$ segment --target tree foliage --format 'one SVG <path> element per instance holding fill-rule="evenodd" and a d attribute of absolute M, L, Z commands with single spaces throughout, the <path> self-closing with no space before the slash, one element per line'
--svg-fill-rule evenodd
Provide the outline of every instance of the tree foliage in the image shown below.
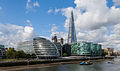
<path fill-rule="evenodd" d="M 35 54 L 31 54 L 30 56 L 30 54 L 26 54 L 25 58 L 26 57 L 28 59 L 32 58 L 32 59 L 36 58 L 36 55 Z"/>
<path fill-rule="evenodd" d="M 67 56 L 67 53 L 63 53 L 63 56 Z"/>
<path fill-rule="evenodd" d="M 8 59 L 14 59 L 15 57 L 15 50 L 11 48 L 12 49 L 8 49 L 6 52 L 6 55 Z"/>
<path fill-rule="evenodd" d="M 32 53 L 31 58 L 35 59 L 33 58 L 36 58 L 36 56 L 37 55 L 33 54 Z"/>
<path fill-rule="evenodd" d="M 15 51 L 14 48 L 11 48 L 6 51 L 6 55 L 8 59 L 16 59 L 14 58 L 18 59 L 21 58 L 25 58 L 29 59 L 32 58 L 32 59 L 36 58 L 36 55 L 34 54 L 25 54 L 25 52 L 23 50 Z"/>
<path fill-rule="evenodd" d="M 106 52 L 102 52 L 102 56 L 105 56 L 109 53 Z"/>
<path fill-rule="evenodd" d="M 25 54 L 24 51 L 20 50 L 21 51 L 16 51 L 15 56 L 17 58 L 25 58 Z"/>

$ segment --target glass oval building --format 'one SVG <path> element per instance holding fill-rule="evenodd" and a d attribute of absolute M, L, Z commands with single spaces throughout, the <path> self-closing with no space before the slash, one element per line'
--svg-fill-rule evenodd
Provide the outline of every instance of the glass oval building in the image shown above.
<path fill-rule="evenodd" d="M 33 41 L 25 41 L 23 42 L 19 42 L 17 45 L 16 49 L 17 51 L 22 50 L 27 54 L 35 54 L 34 48 L 33 45 Z"/>
<path fill-rule="evenodd" d="M 41 59 L 42 58 L 57 58 L 59 55 L 58 49 L 57 48 L 55 44 L 54 44 L 50 41 L 44 38 L 40 37 L 37 37 L 33 39 L 33 44 L 35 52 L 37 56 L 37 57 Z"/>

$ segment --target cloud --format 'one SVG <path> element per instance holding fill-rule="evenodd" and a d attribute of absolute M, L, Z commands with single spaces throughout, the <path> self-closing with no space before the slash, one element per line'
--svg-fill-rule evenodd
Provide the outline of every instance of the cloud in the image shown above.
<path fill-rule="evenodd" d="M 26 22 L 25 23 L 30 26 L 32 26 L 32 24 L 30 20 L 28 19 L 24 21 Z"/>
<path fill-rule="evenodd" d="M 28 40 L 32 40 L 32 37 L 33 39 L 36 35 L 35 31 L 34 33 L 34 28 L 30 26 L 21 26 L 10 24 L 4 24 L 0 23 L 0 33 L 1 31 L 2 35 L 0 35 L 0 44 L 3 44 L 7 47 L 16 47 L 16 44 L 19 42 L 27 41 Z"/>
<path fill-rule="evenodd" d="M 48 13 L 52 13 L 52 11 L 54 10 L 50 9 L 49 8 Z"/>
<path fill-rule="evenodd" d="M 55 15 L 59 12 L 61 12 L 61 9 L 60 9 L 54 8 L 56 9 L 50 9 L 46 12 L 49 13 L 53 13 Z"/>
<path fill-rule="evenodd" d="M 66 20 L 65 27 L 66 25 L 68 26 L 70 15 L 71 10 L 75 11 L 74 12 L 75 22 L 77 26 L 76 25 L 77 29 L 77 30 L 86 29 L 92 29 L 90 30 L 98 29 L 103 26 L 115 25 L 116 24 L 119 22 L 120 22 L 118 19 L 120 19 L 120 17 L 117 15 L 120 15 L 120 14 L 117 13 L 120 13 L 120 9 L 119 8 L 115 8 L 115 6 L 114 6 L 109 9 L 106 5 L 106 1 L 104 0 L 91 0 L 90 2 L 85 0 L 75 0 L 76 8 L 70 7 L 63 9 L 62 9 L 64 17 L 65 15 L 67 19 Z M 83 10 L 86 12 L 81 12 Z M 116 19 L 116 21 L 113 20 Z"/>
<path fill-rule="evenodd" d="M 32 0 L 27 0 L 26 7 L 26 9 L 32 8 L 31 3 L 30 5 L 31 1 Z"/>
<path fill-rule="evenodd" d="M 116 2 L 111 8 L 107 7 L 107 1 L 105 0 L 76 0 L 73 2 L 77 5 L 76 6 L 75 8 L 71 7 L 69 7 L 61 9 L 62 13 L 66 18 L 64 27 L 68 30 L 68 27 L 71 15 L 71 11 L 75 12 L 74 13 L 74 17 L 75 25 L 77 33 L 76 32 L 78 40 L 79 41 L 88 41 L 96 43 L 100 43 L 103 44 L 104 49 L 105 48 L 107 47 L 111 47 L 117 49 L 119 49 L 120 51 L 120 43 L 119 45 L 120 39 L 119 40 L 120 30 L 120 8 L 115 6 L 119 4 L 115 4 L 120 2 L 118 1 L 120 0 L 114 0 L 114 2 Z"/>
<path fill-rule="evenodd" d="M 63 38 L 65 43 L 67 43 L 67 40 L 68 34 L 63 32 L 58 32 L 57 30 L 59 29 L 58 26 L 57 26 L 54 24 L 53 24 L 51 29 L 51 33 L 50 38 L 51 38 L 55 35 L 57 35 L 58 38 Z"/>
<path fill-rule="evenodd" d="M 33 3 L 33 6 L 36 7 L 40 7 L 39 3 L 36 1 L 37 2 Z"/>
<path fill-rule="evenodd" d="M 120 6 L 120 0 L 113 0 L 115 6 Z"/>
<path fill-rule="evenodd" d="M 53 23 L 51 30 L 51 32 L 53 32 L 57 31 L 58 27 L 54 24 Z"/>
<path fill-rule="evenodd" d="M 55 9 L 55 13 L 58 13 L 60 10 L 61 9 Z"/>
<path fill-rule="evenodd" d="M 58 38 L 63 38 L 64 39 L 64 43 L 68 43 L 67 42 L 68 33 L 60 32 L 54 31 L 56 32 L 51 32 L 50 38 L 51 38 L 56 34 Z"/>
<path fill-rule="evenodd" d="M 27 0 L 26 7 L 26 13 L 30 12 L 31 11 L 35 11 L 33 10 L 37 7 L 41 7 L 40 6 L 38 2 L 38 0 L 34 1 L 36 0 Z"/>
<path fill-rule="evenodd" d="M 100 29 L 92 30 L 83 31 L 79 31 L 77 35 L 78 39 L 78 41 L 86 41 L 91 42 L 100 43 L 105 42 L 107 38 L 105 37 L 109 36 L 107 34 L 107 28 L 105 27 L 101 27 Z"/>
<path fill-rule="evenodd" d="M 26 23 L 30 23 L 32 22 L 28 19 L 27 18 Z"/>

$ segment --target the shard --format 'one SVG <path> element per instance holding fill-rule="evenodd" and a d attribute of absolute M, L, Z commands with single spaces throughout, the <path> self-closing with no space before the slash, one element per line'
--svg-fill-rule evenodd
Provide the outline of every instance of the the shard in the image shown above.
<path fill-rule="evenodd" d="M 71 13 L 70 23 L 69 21 L 69 26 L 68 39 L 68 44 L 70 44 L 74 42 L 77 42 L 76 34 L 74 22 L 73 10 Z"/>

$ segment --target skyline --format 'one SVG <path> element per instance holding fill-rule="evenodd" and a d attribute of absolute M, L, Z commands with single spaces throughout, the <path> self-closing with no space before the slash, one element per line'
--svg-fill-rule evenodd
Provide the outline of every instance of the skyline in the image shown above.
<path fill-rule="evenodd" d="M 6 45 L 14 45 L 16 41 L 17 42 L 24 41 L 30 39 L 35 36 L 43 36 L 49 38 L 47 39 L 51 39 L 50 37 L 54 35 L 52 34 L 59 34 L 58 37 L 64 37 L 65 40 L 67 40 L 68 25 L 70 17 L 71 11 L 72 10 L 74 11 L 75 15 L 74 14 L 75 20 L 75 24 L 77 35 L 76 33 L 78 41 L 90 41 L 103 44 L 103 47 L 113 47 L 116 49 L 120 49 L 120 39 L 117 38 L 120 38 L 120 20 L 119 22 L 120 16 L 120 1 L 118 0 L 88 0 L 90 1 L 84 0 L 51 0 L 53 1 L 45 0 L 11 0 L 13 1 L 5 0 L 0 0 L 0 43 L 6 43 Z"/>

